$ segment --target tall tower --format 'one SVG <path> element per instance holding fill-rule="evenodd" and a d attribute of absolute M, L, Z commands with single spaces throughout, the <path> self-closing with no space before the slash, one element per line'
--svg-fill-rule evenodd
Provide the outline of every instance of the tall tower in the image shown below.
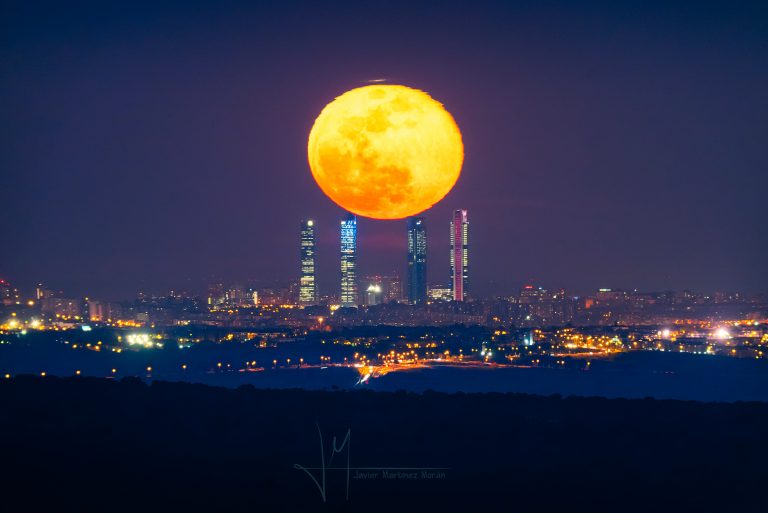
<path fill-rule="evenodd" d="M 316 277 L 316 241 L 314 227 L 314 221 L 310 219 L 302 221 L 300 235 L 300 265 L 301 271 L 299 287 L 299 301 L 303 304 L 316 304 L 319 298 Z"/>
<path fill-rule="evenodd" d="M 407 221 L 408 255 L 408 300 L 410 304 L 414 304 L 426 301 L 427 297 L 427 286 L 426 267 L 427 247 L 425 223 L 424 219 L 420 217 L 410 217 Z"/>
<path fill-rule="evenodd" d="M 356 242 L 357 236 L 357 228 L 356 217 L 350 213 L 346 220 L 341 221 L 340 235 L 341 249 L 341 293 L 340 298 L 342 307 L 358 307 L 358 289 L 356 268 L 357 248 Z"/>
<path fill-rule="evenodd" d="M 458 301 L 464 301 L 467 295 L 468 281 L 468 225 L 467 210 L 462 209 L 454 211 L 450 226 L 450 256 L 451 278 L 451 285 L 453 300 Z"/>

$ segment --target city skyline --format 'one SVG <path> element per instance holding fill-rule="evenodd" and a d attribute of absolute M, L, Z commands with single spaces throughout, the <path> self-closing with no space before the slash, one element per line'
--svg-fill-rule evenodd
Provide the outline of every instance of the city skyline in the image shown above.
<path fill-rule="evenodd" d="M 431 297 L 431 291 L 449 290 L 452 300 L 459 300 L 454 292 L 457 282 L 454 272 L 454 259 L 459 258 L 463 263 L 458 282 L 464 301 L 468 297 L 469 269 L 469 238 L 467 209 L 452 210 L 450 225 L 448 261 L 450 270 L 448 282 L 427 278 L 427 240 L 425 217 L 419 216 L 405 219 L 406 230 L 403 253 L 407 256 L 403 274 L 398 273 L 396 262 L 389 268 L 395 269 L 394 274 L 361 272 L 358 248 L 359 242 L 357 226 L 359 218 L 349 213 L 340 222 L 340 230 L 336 232 L 336 245 L 341 244 L 341 260 L 336 259 L 336 266 L 341 265 L 340 282 L 338 270 L 333 278 L 324 275 L 326 281 L 334 280 L 336 285 L 327 287 L 330 292 L 322 295 L 324 301 L 336 299 L 345 306 L 364 306 L 369 304 L 366 286 L 372 283 L 371 279 L 381 286 L 381 278 L 404 280 L 406 290 L 400 299 L 415 305 L 414 292 L 423 288 L 423 301 Z M 295 284 L 297 293 L 295 300 L 298 305 L 312 305 L 321 303 L 317 271 L 316 223 L 314 219 L 305 219 L 300 222 L 298 273 L 290 278 L 251 279 L 239 278 L 227 281 L 233 288 L 225 289 L 221 280 L 184 287 L 180 283 L 165 290 L 150 290 L 151 294 L 160 297 L 168 291 L 172 297 L 175 290 L 186 296 L 202 295 L 202 287 L 207 287 L 209 305 L 212 286 L 220 288 L 222 298 L 234 294 L 245 295 L 243 283 L 261 283 L 260 287 L 270 290 L 275 288 L 289 290 Z M 565 297 L 567 289 L 569 297 L 588 296 L 597 291 L 616 291 L 642 293 L 690 292 L 694 287 L 677 288 L 663 287 L 655 289 L 643 289 L 636 287 L 623 287 L 605 283 L 594 285 L 587 289 L 576 290 L 546 280 L 521 280 L 515 285 L 494 294 L 476 294 L 473 299 L 489 299 L 515 295 L 519 291 L 523 294 L 534 287 L 529 283 L 537 283 L 538 289 L 544 289 L 541 284 Z M 55 286 L 37 281 L 34 287 L 34 300 L 53 297 L 71 299 L 88 296 L 99 297 L 99 301 L 124 301 L 133 295 L 121 297 L 67 293 Z M 760 291 L 749 294 L 732 287 L 718 290 L 698 291 L 710 297 L 735 294 L 744 297 L 766 295 Z M 0 277 L 0 285 L 6 293 L 19 290 L 18 285 Z M 255 296 L 246 298 L 258 304 L 256 289 L 251 286 L 250 291 Z M 147 289 L 136 289 L 139 298 L 147 293 Z M 393 300 L 383 295 L 380 299 Z M 382 288 L 376 294 L 388 291 Z M 462 244 L 455 245 L 457 238 Z"/>
<path fill-rule="evenodd" d="M 164 296 L 140 295 L 134 299 L 115 302 L 93 297 L 77 298 L 39 284 L 33 291 L 21 291 L 6 281 L 0 279 L 0 308 L 5 313 L 0 322 L 0 333 L 23 337 L 29 332 L 59 331 L 89 332 L 94 329 L 139 330 L 130 336 L 147 336 L 143 330 L 168 329 L 189 326 L 193 329 L 215 326 L 234 328 L 242 336 L 242 327 L 309 329 L 374 325 L 399 329 L 409 326 L 463 326 L 470 331 L 475 327 L 494 329 L 501 335 L 507 328 L 521 332 L 523 346 L 530 345 L 532 340 L 525 330 L 562 327 L 564 334 L 574 328 L 584 329 L 586 335 L 593 329 L 636 329 L 645 335 L 656 334 L 661 340 L 694 339 L 686 351 L 700 352 L 701 337 L 725 342 L 724 354 L 732 351 L 728 342 L 737 328 L 745 337 L 762 339 L 756 346 L 747 345 L 737 354 L 763 358 L 762 346 L 768 339 L 759 329 L 768 307 L 768 295 L 752 296 L 737 292 L 708 294 L 692 291 L 644 291 L 601 288 L 583 296 L 575 296 L 562 289 L 549 289 L 538 284 L 528 284 L 504 297 L 474 298 L 459 302 L 453 300 L 451 289 L 440 286 L 429 289 L 429 300 L 413 304 L 403 296 L 399 277 L 377 275 L 360 277 L 358 290 L 363 292 L 354 308 L 342 309 L 338 295 L 324 296 L 315 304 L 301 303 L 301 290 L 292 287 L 276 288 L 255 287 L 251 284 L 210 284 L 206 298 L 175 290 Z M 657 350 L 653 338 L 645 349 Z M 184 339 L 178 339 L 179 346 L 184 346 Z"/>
<path fill-rule="evenodd" d="M 448 107 L 464 133 L 465 161 L 460 180 L 444 200 L 421 215 L 436 232 L 454 208 L 467 208 L 474 219 L 472 292 L 488 296 L 533 280 L 584 292 L 601 284 L 621 288 L 767 291 L 764 263 L 768 258 L 765 157 L 763 96 L 768 80 L 761 10 L 722 2 L 699 14 L 687 5 L 617 5 L 593 18 L 573 4 L 554 9 L 497 4 L 470 8 L 449 4 L 436 17 L 429 7 L 408 5 L 409 18 L 396 18 L 397 7 L 371 18 L 363 6 L 351 6 L 321 29 L 312 19 L 325 16 L 321 6 L 306 2 L 302 19 L 282 15 L 284 30 L 268 29 L 265 19 L 292 11 L 282 4 L 263 17 L 256 5 L 210 6 L 177 18 L 172 9 L 135 3 L 120 14 L 103 10 L 84 17 L 59 5 L 48 13 L 58 21 L 46 23 L 32 6 L 19 5 L 5 13 L 3 55 L 10 68 L 0 81 L 2 124 L 14 130 L 2 142 L 3 186 L 0 231 L 8 242 L 0 276 L 27 289 L 39 281 L 80 294 L 125 297 L 140 289 L 163 290 L 190 284 L 199 290 L 210 280 L 294 279 L 295 249 L 295 219 L 310 215 L 325 227 L 343 213 L 312 182 L 305 146 L 314 117 L 328 101 L 348 89 L 380 79 L 427 90 Z M 402 262 L 402 223 L 359 219 L 361 274 L 392 273 L 393 262 Z M 337 266 L 336 235 L 327 229 L 318 235 L 318 271 L 329 276 Z M 433 236 L 428 253 L 434 259 L 448 251 L 448 243 Z M 396 53 L 390 47 L 391 26 L 402 28 Z M 269 217 L 255 237 L 251 223 L 254 215 Z M 443 281 L 446 273 L 434 265 L 428 281 Z M 417 34 L 425 31 L 440 34 L 424 43 Z M 335 287 L 336 279 L 320 280 L 319 288 Z M 345 60 L 328 56 L 347 53 L 351 46 L 357 50 Z M 309 88 L 306 73 L 317 75 Z"/>

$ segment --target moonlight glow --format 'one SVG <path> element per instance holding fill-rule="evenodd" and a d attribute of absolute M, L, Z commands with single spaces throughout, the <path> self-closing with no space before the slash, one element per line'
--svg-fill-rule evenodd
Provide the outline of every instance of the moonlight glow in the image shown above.
<path fill-rule="evenodd" d="M 452 116 L 440 104 L 425 92 L 399 85 L 376 84 L 351 90 L 338 97 L 323 109 L 310 132 L 308 147 L 308 159 L 313 176 L 324 193 L 344 209 L 362 216 L 383 219 L 397 219 L 420 213 L 439 201 L 452 189 L 460 174 L 463 161 L 463 145 L 460 132 Z"/>

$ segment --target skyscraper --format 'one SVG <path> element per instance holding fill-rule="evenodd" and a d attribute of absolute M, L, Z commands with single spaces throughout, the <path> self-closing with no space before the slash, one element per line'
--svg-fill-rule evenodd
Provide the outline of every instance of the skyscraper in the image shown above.
<path fill-rule="evenodd" d="M 467 297 L 468 280 L 468 225 L 467 210 L 455 210 L 450 225 L 450 256 L 451 278 L 451 287 L 454 301 L 462 301 Z"/>
<path fill-rule="evenodd" d="M 301 222 L 300 243 L 300 261 L 301 273 L 299 287 L 299 301 L 303 304 L 313 304 L 318 302 L 318 291 L 316 277 L 316 244 L 314 226 L 314 220 L 306 220 Z"/>
<path fill-rule="evenodd" d="M 425 223 L 424 219 L 420 217 L 409 217 L 407 223 L 408 251 L 408 299 L 409 303 L 414 304 L 426 301 L 427 297 L 427 288 L 426 265 L 427 247 Z"/>
<path fill-rule="evenodd" d="M 341 249 L 341 293 L 340 298 L 342 307 L 354 307 L 358 306 L 358 289 L 356 269 L 356 252 L 357 248 L 356 244 L 357 232 L 356 217 L 350 213 L 346 220 L 341 221 L 340 235 Z"/>

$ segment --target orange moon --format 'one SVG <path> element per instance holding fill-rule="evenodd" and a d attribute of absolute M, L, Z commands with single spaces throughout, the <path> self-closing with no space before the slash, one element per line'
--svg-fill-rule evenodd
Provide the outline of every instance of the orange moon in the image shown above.
<path fill-rule="evenodd" d="M 376 84 L 350 90 L 335 99 L 322 110 L 311 130 L 308 143 L 308 160 L 314 178 L 323 192 L 341 207 L 357 215 L 379 219 L 398 219 L 417 214 L 431 207 L 447 195 L 459 178 L 463 162 L 464 150 L 460 130 L 449 112 L 426 92 L 400 85 Z"/>

